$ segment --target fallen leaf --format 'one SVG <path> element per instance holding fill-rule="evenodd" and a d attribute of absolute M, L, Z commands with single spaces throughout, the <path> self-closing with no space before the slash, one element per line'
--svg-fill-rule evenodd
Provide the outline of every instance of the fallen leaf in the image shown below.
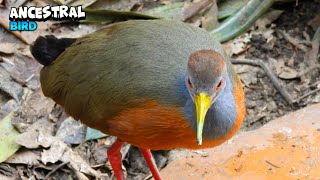
<path fill-rule="evenodd" d="M 0 174 L 0 179 L 5 180 L 12 180 L 12 177 L 10 177 Z"/>
<path fill-rule="evenodd" d="M 17 137 L 19 134 L 19 132 L 12 126 L 11 121 L 12 118 L 14 114 L 14 112 L 10 112 L 5 118 L 0 121 L 0 163 L 6 160 L 7 159 L 17 151 L 20 147 L 20 145 L 15 142 Z"/>
<path fill-rule="evenodd" d="M 78 144 L 82 143 L 85 139 L 86 130 L 84 125 L 79 121 L 74 120 L 72 117 L 69 117 L 62 122 L 58 130 L 57 129 L 56 137 L 60 138 L 60 139 L 69 144 Z"/>
<path fill-rule="evenodd" d="M 46 119 L 42 118 L 37 121 L 33 124 L 23 133 L 18 136 L 16 142 L 21 145 L 30 149 L 34 149 L 40 147 L 40 146 L 45 147 L 50 147 L 53 141 L 53 138 L 51 138 L 53 133 L 53 129 L 54 125 Z"/>
<path fill-rule="evenodd" d="M 49 149 L 48 150 L 44 150 L 41 154 L 41 161 L 45 164 L 49 163 L 47 162 L 54 163 L 55 163 L 61 158 L 65 151 L 67 147 L 67 144 L 63 143 L 64 142 L 57 140 L 59 141 L 52 141 L 52 144 L 51 144 Z"/>
<path fill-rule="evenodd" d="M 273 58 L 269 57 L 268 60 L 272 68 L 274 68 L 276 73 L 277 74 L 279 78 L 286 79 L 292 79 L 297 78 L 298 72 L 294 69 L 290 67 L 285 65 L 285 63 L 283 59 L 277 59 L 277 60 Z"/>
<path fill-rule="evenodd" d="M 218 9 L 217 5 L 216 0 L 214 0 L 213 3 L 213 4 L 204 14 L 201 18 L 201 27 L 208 31 L 210 31 L 217 27 L 218 25 Z"/>
<path fill-rule="evenodd" d="M 250 45 L 249 46 L 250 39 L 252 36 L 251 34 L 247 33 L 244 34 L 238 37 L 233 40 L 226 43 L 229 47 L 228 47 L 230 52 L 229 53 L 230 57 L 232 55 L 236 55 L 240 54 L 248 49 L 249 49 Z"/>
<path fill-rule="evenodd" d="M 93 149 L 91 153 L 92 155 L 92 156 L 96 162 L 97 164 L 101 164 L 106 162 L 107 157 L 106 156 L 107 149 L 108 149 L 106 145 L 102 144 L 100 145 L 99 145 Z"/>
<path fill-rule="evenodd" d="M 234 66 L 236 71 L 240 76 L 241 79 L 245 86 L 249 87 L 249 86 L 253 84 L 257 84 L 258 81 L 257 74 L 260 69 L 258 67 L 254 67 L 247 65 L 236 65 Z"/>
<path fill-rule="evenodd" d="M 27 129 L 27 131 L 20 135 L 17 140 L 17 143 L 24 146 L 28 148 L 37 148 L 41 146 L 50 149 L 42 151 L 41 157 L 41 161 L 46 164 L 47 162 L 54 163 L 58 161 L 61 161 L 65 163 L 69 163 L 70 167 L 74 170 L 79 179 L 88 179 L 84 174 L 91 175 L 98 178 L 102 175 L 91 168 L 89 164 L 80 157 L 80 155 L 75 152 L 69 147 L 63 141 L 56 137 L 52 136 L 53 127 L 52 123 L 45 119 L 40 119 Z"/>
<path fill-rule="evenodd" d="M 4 42 L 0 42 L 0 53 L 9 54 L 13 54 L 14 52 L 14 51 L 16 44 L 12 43 Z"/>
<path fill-rule="evenodd" d="M 269 57 L 268 56 L 268 61 L 270 65 L 271 68 L 274 69 L 276 74 L 279 75 L 281 72 L 281 68 L 286 65 L 285 64 L 285 63 L 283 59 L 277 59 L 277 60 L 273 58 Z"/>
<path fill-rule="evenodd" d="M 287 66 L 283 66 L 281 69 L 281 71 L 278 76 L 283 79 L 293 79 L 297 77 L 298 73 L 296 70 Z"/>
<path fill-rule="evenodd" d="M 9 114 L 11 112 L 18 110 L 19 106 L 17 102 L 13 99 L 10 99 L 10 100 L 6 102 L 2 107 L 1 105 L 0 112 L 0 117 L 4 117 L 2 116 Z"/>
<path fill-rule="evenodd" d="M 90 140 L 102 138 L 107 136 L 109 136 L 105 134 L 99 131 L 100 130 L 93 129 L 89 127 L 87 127 L 86 134 L 86 138 L 84 139 L 89 140 Z"/>
<path fill-rule="evenodd" d="M 75 152 L 70 148 L 68 147 L 62 156 L 61 155 L 60 161 L 65 162 L 69 162 L 71 167 L 75 172 L 79 179 L 87 179 L 85 175 L 84 174 L 92 175 L 93 176 L 98 178 L 102 176 L 102 175 L 90 167 L 90 165 L 83 160 L 80 156 L 80 155 Z"/>
<path fill-rule="evenodd" d="M 6 163 L 19 164 L 24 164 L 30 166 L 34 166 L 39 164 L 40 156 L 40 154 L 37 154 L 29 150 L 23 150 L 25 151 L 18 152 L 11 156 L 10 158 L 5 161 Z"/>
<path fill-rule="evenodd" d="M 49 98 L 45 97 L 40 89 L 36 91 L 28 90 L 26 87 L 26 96 L 24 96 L 21 106 L 18 111 L 20 113 L 14 119 L 15 126 L 19 125 L 20 123 L 24 123 L 31 124 L 37 121 L 38 121 L 38 119 L 42 117 L 42 119 L 49 119 L 49 115 L 54 107 L 55 106 L 55 102 Z M 21 129 L 21 132 L 23 132 L 27 129 Z"/>
<path fill-rule="evenodd" d="M 16 81 L 22 84 L 26 84 L 27 81 L 38 75 L 42 67 L 39 63 L 32 58 L 26 55 L 23 55 L 19 53 L 15 53 L 14 63 L 14 67 L 10 69 L 6 69 L 8 70 L 12 78 Z M 39 80 L 38 79 L 38 83 L 33 89 L 39 88 L 40 86 Z"/>
<path fill-rule="evenodd" d="M 185 4 L 188 6 L 184 8 L 181 14 L 174 18 L 180 21 L 185 21 L 191 18 L 200 12 L 205 10 L 211 7 L 213 2 L 210 0 L 199 0 L 199 1 L 191 3 Z"/>
<path fill-rule="evenodd" d="M 21 99 L 24 94 L 23 88 L 17 83 L 14 81 L 12 79 L 7 71 L 2 67 L 0 67 L 0 77 L 1 81 L 0 82 L 0 90 L 1 90 L 11 96 L 16 102 L 20 102 Z M 1 64 L 2 66 L 2 63 Z"/>

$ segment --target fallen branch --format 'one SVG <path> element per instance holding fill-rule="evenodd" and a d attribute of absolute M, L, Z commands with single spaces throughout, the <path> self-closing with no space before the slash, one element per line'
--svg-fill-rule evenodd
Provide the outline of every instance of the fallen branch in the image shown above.
<path fill-rule="evenodd" d="M 1 24 L 4 28 L 5 29 L 12 34 L 17 37 L 17 38 L 23 42 L 28 45 L 29 44 L 27 40 L 23 37 L 19 31 L 10 31 L 9 23 L 4 19 L 5 18 L 0 17 L 0 26 Z"/>
<path fill-rule="evenodd" d="M 307 93 L 299 98 L 295 99 L 294 102 L 298 102 L 307 97 L 320 91 L 320 88 L 318 88 L 316 89 L 311 91 Z"/>
<path fill-rule="evenodd" d="M 255 60 L 243 59 L 239 60 L 235 59 L 231 59 L 231 62 L 234 64 L 245 64 L 249 65 L 258 66 L 263 69 L 267 76 L 268 76 L 275 87 L 284 98 L 289 104 L 292 104 L 294 101 L 292 97 L 289 93 L 285 88 L 281 86 L 281 84 L 277 78 L 272 72 L 268 66 L 261 60 Z"/>
<path fill-rule="evenodd" d="M 230 59 L 233 64 L 245 64 L 254 66 L 258 66 L 263 69 L 266 74 L 269 78 L 273 84 L 274 86 L 287 102 L 290 104 L 296 103 L 307 97 L 320 91 L 320 88 L 318 88 L 309 92 L 306 94 L 298 98 L 294 99 L 291 95 L 287 90 L 286 88 L 282 86 L 280 82 L 274 74 L 270 69 L 268 65 L 267 65 L 261 60 L 255 60 L 243 59 L 239 60 L 231 58 L 232 59 Z M 310 68 L 309 71 L 304 71 L 304 73 L 306 73 L 310 71 Z"/>

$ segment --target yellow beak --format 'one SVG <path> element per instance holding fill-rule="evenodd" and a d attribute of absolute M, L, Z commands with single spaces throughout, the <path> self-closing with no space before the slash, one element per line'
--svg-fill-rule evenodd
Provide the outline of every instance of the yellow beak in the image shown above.
<path fill-rule="evenodd" d="M 197 128 L 197 141 L 198 145 L 201 145 L 202 143 L 202 135 L 205 118 L 207 112 L 211 105 L 212 99 L 212 98 L 205 93 L 202 92 L 195 96 L 194 100 L 196 108 L 196 112 Z"/>

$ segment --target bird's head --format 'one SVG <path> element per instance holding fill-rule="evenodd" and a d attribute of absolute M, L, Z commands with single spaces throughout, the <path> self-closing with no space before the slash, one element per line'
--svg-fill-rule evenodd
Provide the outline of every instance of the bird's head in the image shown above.
<path fill-rule="evenodd" d="M 197 132 L 197 139 L 198 145 L 202 145 L 202 135 L 205 118 L 206 114 L 208 110 L 215 101 L 219 95 L 224 89 L 226 85 L 227 73 L 227 69 L 225 61 L 223 56 L 219 53 L 215 51 L 211 50 L 200 50 L 191 54 L 188 60 L 188 69 L 185 82 L 189 92 L 195 104 L 196 110 Z"/>

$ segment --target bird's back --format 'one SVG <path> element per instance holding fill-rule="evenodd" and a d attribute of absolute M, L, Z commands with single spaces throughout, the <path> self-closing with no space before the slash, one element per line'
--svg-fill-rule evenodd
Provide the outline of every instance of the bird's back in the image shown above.
<path fill-rule="evenodd" d="M 202 30 L 180 22 L 161 20 L 140 20 L 123 22 L 111 25 L 101 30 L 78 39 L 59 56 L 51 65 L 44 67 L 41 73 L 41 83 L 44 94 L 52 98 L 64 107 L 67 113 L 78 119 L 84 120 L 92 124 L 96 121 L 113 117 L 125 109 L 136 106 L 143 101 L 155 101 L 170 106 L 184 106 L 187 97 L 187 92 L 184 83 L 184 77 L 186 72 L 188 56 L 193 52 L 202 49 L 213 49 L 219 52 L 225 56 L 224 50 L 219 43 L 211 38 L 207 33 Z"/>

